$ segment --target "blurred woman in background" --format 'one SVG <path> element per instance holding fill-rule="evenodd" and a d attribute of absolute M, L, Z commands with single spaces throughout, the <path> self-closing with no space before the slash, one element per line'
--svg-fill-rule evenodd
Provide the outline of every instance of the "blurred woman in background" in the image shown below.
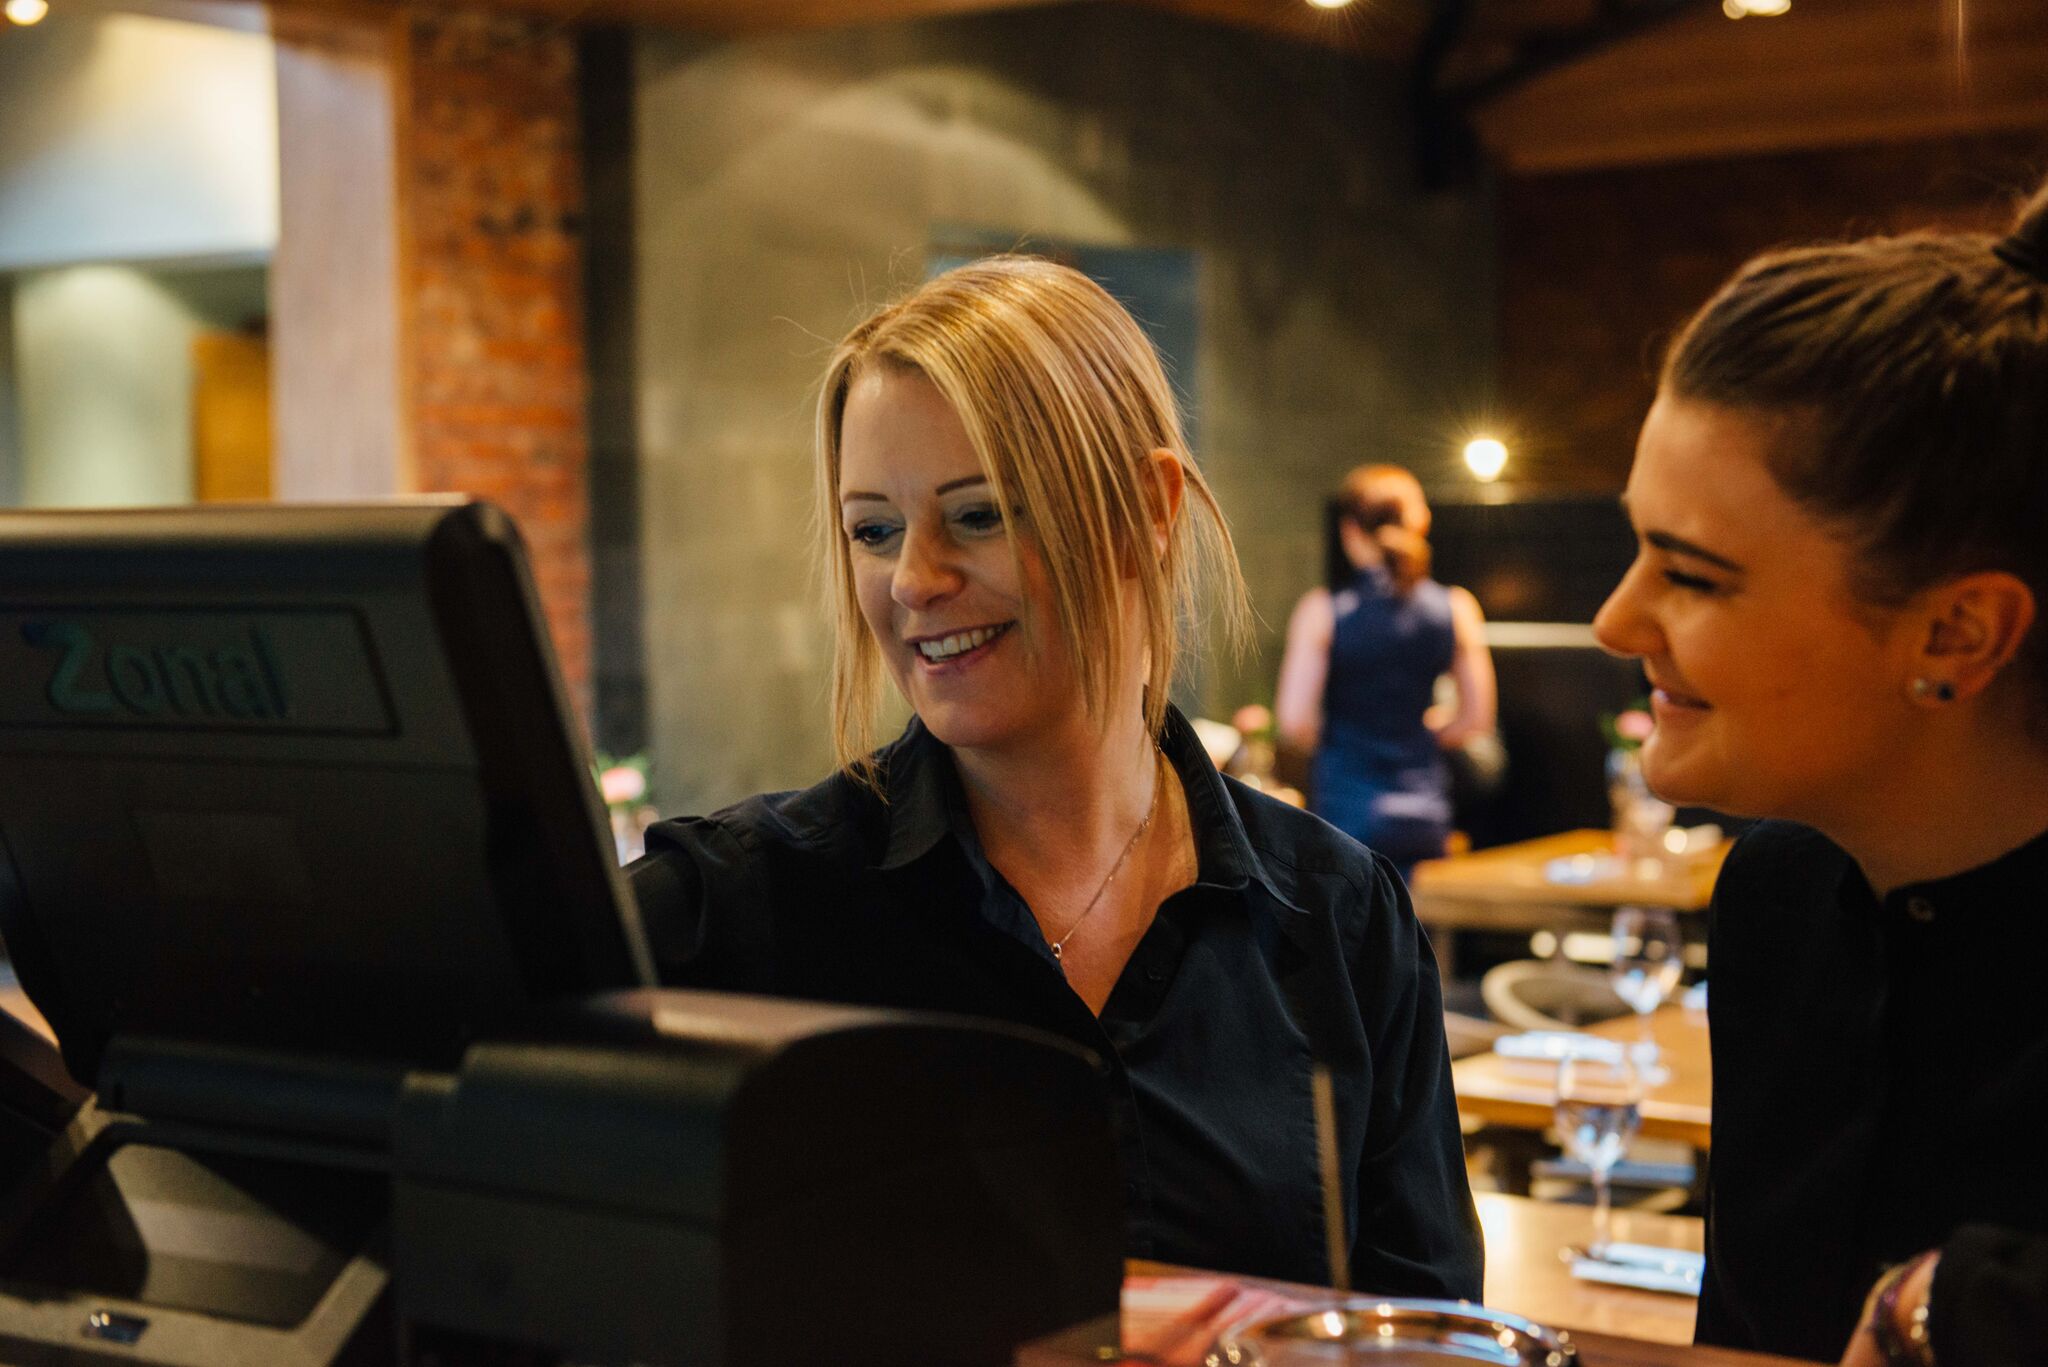
<path fill-rule="evenodd" d="M 1413 474 L 1393 465 L 1365 465 L 1348 474 L 1337 495 L 1337 535 L 1348 579 L 1304 594 L 1291 616 L 1276 698 L 1276 729 L 1282 742 L 1313 757 L 1311 811 L 1392 860 L 1405 878 L 1417 861 L 1441 855 L 1452 827 L 1451 784 L 1446 753 L 1492 731 L 1495 720 L 1495 679 L 1479 603 L 1468 591 L 1430 579 L 1429 507 Z M 1448 710 L 1433 710 L 1437 680 L 1448 673 L 1455 684 L 1456 703 Z"/>
<path fill-rule="evenodd" d="M 1681 332 L 1668 355 L 1625 493 L 1639 556 L 1595 622 L 1603 645 L 1644 660 L 1657 726 L 1641 751 L 1648 783 L 1667 800 L 1768 817 L 1731 852 L 1717 885 L 1710 938 L 1714 1132 L 1700 1341 L 1857 1364 L 2038 1364 L 2048 1345 L 2048 874 L 2048 643 L 2039 619 L 2048 595 L 2048 187 L 2005 238 L 1922 234 L 1771 253 L 1748 262 Z"/>

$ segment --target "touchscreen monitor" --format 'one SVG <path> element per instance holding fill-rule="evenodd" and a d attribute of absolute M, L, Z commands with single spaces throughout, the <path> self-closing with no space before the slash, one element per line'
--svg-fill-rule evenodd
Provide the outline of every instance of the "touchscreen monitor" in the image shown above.
<path fill-rule="evenodd" d="M 512 522 L 490 504 L 454 498 L 359 506 L 263 506 L 0 513 L 0 926 L 24 987 L 55 1028 L 73 1076 L 92 1085 L 108 1042 L 161 1040 L 445 1067 L 473 1035 L 543 1000 L 652 981 L 650 964 Z"/>

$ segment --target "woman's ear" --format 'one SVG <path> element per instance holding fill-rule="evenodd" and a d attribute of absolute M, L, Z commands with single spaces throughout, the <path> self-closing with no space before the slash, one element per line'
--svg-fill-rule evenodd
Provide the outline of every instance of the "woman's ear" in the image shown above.
<path fill-rule="evenodd" d="M 1150 503 L 1153 525 L 1155 554 L 1163 558 L 1170 544 L 1172 531 L 1180 512 L 1186 489 L 1186 470 L 1179 457 L 1170 450 L 1160 448 L 1150 451 L 1146 458 L 1150 482 Z"/>
<path fill-rule="evenodd" d="M 1931 681 L 1928 691 L 1915 684 L 1916 697 L 1930 692 L 1942 700 L 1972 697 L 1986 689 L 2018 651 L 2035 621 L 2038 603 L 2026 582 L 2006 571 L 1986 570 L 1963 575 L 1925 590 L 1922 596 L 1914 678 Z M 1946 684 L 1949 691 L 1944 697 L 1939 686 Z"/>

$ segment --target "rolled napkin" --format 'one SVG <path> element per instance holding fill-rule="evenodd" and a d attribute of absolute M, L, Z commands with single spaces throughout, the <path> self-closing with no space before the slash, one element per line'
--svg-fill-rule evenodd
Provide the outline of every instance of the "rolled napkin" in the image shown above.
<path fill-rule="evenodd" d="M 1654 1291 L 1698 1297 L 1705 1263 L 1703 1254 L 1633 1243 L 1610 1243 L 1600 1259 L 1582 1255 L 1572 1258 L 1571 1271 L 1575 1278 Z"/>
<path fill-rule="evenodd" d="M 1578 1032 L 1543 1030 L 1505 1036 L 1493 1042 L 1494 1051 L 1502 1058 L 1522 1062 L 1538 1063 L 1553 1068 L 1567 1058 L 1584 1059 L 1602 1063 L 1618 1063 L 1624 1056 L 1626 1047 L 1622 1042 Z"/>

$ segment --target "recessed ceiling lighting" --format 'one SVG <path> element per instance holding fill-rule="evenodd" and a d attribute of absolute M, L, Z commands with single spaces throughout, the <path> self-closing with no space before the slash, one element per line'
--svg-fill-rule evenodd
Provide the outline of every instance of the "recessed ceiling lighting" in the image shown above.
<path fill-rule="evenodd" d="M 1751 16 L 1764 17 L 1776 17 L 1787 13 L 1791 6 L 1791 0 L 1723 0 L 1723 12 L 1732 20 Z"/>
<path fill-rule="evenodd" d="M 1508 460 L 1508 450 L 1501 441 L 1490 437 L 1477 437 L 1467 443 L 1463 452 L 1465 463 L 1475 478 L 1482 482 L 1491 482 L 1499 478 Z"/>
<path fill-rule="evenodd" d="M 1310 5 L 1318 9 L 1333 10 L 1343 8 L 1351 4 L 1354 0 L 1307 0 Z"/>
<path fill-rule="evenodd" d="M 6 0 L 4 11 L 7 18 L 17 25 L 28 26 L 36 24 L 46 16 L 49 8 L 47 0 Z"/>

